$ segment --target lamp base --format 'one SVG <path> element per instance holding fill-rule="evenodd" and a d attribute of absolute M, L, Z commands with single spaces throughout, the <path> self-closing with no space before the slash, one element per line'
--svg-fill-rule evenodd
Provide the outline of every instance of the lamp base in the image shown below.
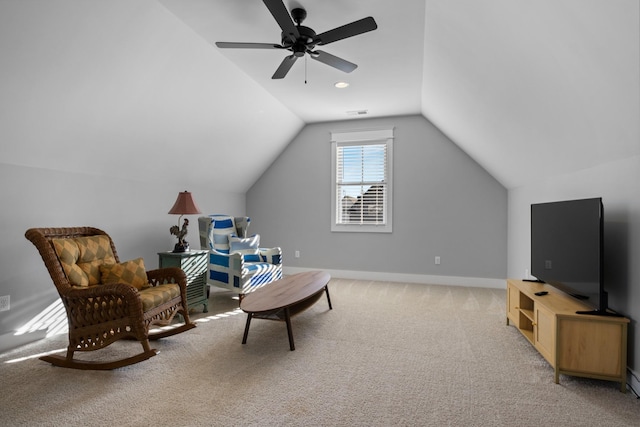
<path fill-rule="evenodd" d="M 188 242 L 184 242 L 184 244 L 176 243 L 174 247 L 173 253 L 180 253 L 189 251 L 189 244 Z"/>

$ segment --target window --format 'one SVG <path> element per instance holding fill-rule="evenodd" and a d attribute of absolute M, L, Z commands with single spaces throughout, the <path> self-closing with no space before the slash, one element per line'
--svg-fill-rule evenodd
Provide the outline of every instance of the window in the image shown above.
<path fill-rule="evenodd" d="M 331 132 L 332 160 L 332 188 L 331 217 L 332 231 L 347 232 L 392 232 L 392 163 L 393 129 L 372 130 L 341 132 Z"/>

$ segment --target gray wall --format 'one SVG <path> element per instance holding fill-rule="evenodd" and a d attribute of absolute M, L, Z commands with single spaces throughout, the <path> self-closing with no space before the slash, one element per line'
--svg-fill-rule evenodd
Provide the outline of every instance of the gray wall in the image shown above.
<path fill-rule="evenodd" d="M 265 136 L 266 142 L 246 163 L 249 168 L 275 155 L 272 140 L 283 146 L 299 128 L 289 112 L 255 84 L 250 82 L 238 89 L 238 99 L 220 102 L 219 89 L 228 83 L 226 76 L 237 75 L 237 69 L 226 61 L 217 61 L 211 47 L 156 1 L 84 2 L 59 0 L 34 2 L 0 1 L 0 50 L 3 60 L 0 70 L 0 143 L 0 296 L 10 295 L 11 309 L 0 313 L 0 350 L 16 337 L 12 333 L 58 299 L 54 287 L 34 246 L 23 237 L 28 227 L 92 225 L 111 233 L 122 260 L 143 256 L 148 267 L 157 267 L 157 252 L 171 249 L 176 240 L 167 231 L 179 218 L 167 214 L 179 191 L 190 190 L 203 212 L 227 211 L 244 214 L 246 189 L 255 180 L 244 173 L 247 183 L 229 191 L 228 183 L 238 183 L 243 179 L 221 181 L 211 173 L 211 143 L 218 140 L 223 150 L 242 150 L 243 144 L 231 144 L 231 137 L 252 142 L 259 134 L 261 120 L 284 122 L 276 134 Z M 247 117 L 236 113 L 247 110 L 247 95 L 253 107 L 269 112 L 257 120 L 258 126 L 241 128 Z M 197 227 L 194 223 L 187 238 L 197 245 Z"/>
<path fill-rule="evenodd" d="M 11 347 L 12 333 L 58 299 L 55 288 L 36 249 L 23 235 L 29 227 L 94 226 L 105 230 L 114 240 L 121 260 L 143 257 L 148 269 L 158 268 L 157 252 L 171 250 L 177 239 L 169 233 L 169 227 L 178 223 L 178 216 L 166 214 L 175 201 L 179 191 L 190 190 L 203 213 L 224 211 L 244 213 L 245 205 L 244 194 L 213 193 L 205 188 L 184 188 L 177 178 L 176 186 L 161 185 L 122 180 L 114 176 L 95 176 L 10 165 L 0 163 L 0 199 L 3 203 L 0 213 L 0 272 L 0 295 L 10 295 L 11 309 L 0 313 L 0 349 Z M 199 248 L 196 215 L 186 217 L 192 220 L 187 239 L 194 248 Z"/>
<path fill-rule="evenodd" d="M 448 283 L 447 276 L 500 279 L 506 278 L 507 210 L 507 190 L 422 116 L 410 116 L 325 123 L 309 125 L 295 138 L 281 155 L 247 193 L 247 212 L 252 218 L 250 233 L 261 233 L 262 246 L 280 246 L 283 250 L 285 268 L 316 268 L 349 271 L 396 273 L 428 276 L 426 280 L 442 280 Z M 330 228 L 330 131 L 385 127 L 395 126 L 393 194 L 393 233 L 331 233 Z M 441 265 L 435 265 L 434 256 L 441 256 Z M 296 250 L 300 251 L 300 258 L 293 258 Z"/>
<path fill-rule="evenodd" d="M 609 306 L 631 318 L 629 337 L 629 358 L 628 365 L 637 372 L 640 365 L 640 332 L 637 322 L 640 316 L 640 155 L 625 160 L 605 164 L 575 173 L 553 177 L 533 184 L 509 190 L 509 250 L 508 269 L 509 277 L 523 278 L 526 269 L 530 269 L 530 205 L 534 203 L 595 197 L 603 197 L 605 220 L 605 285 L 609 295 Z"/>

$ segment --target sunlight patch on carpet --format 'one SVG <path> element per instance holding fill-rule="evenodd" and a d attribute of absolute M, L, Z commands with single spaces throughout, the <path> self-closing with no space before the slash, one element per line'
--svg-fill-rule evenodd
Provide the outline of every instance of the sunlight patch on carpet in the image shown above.
<path fill-rule="evenodd" d="M 193 321 L 195 323 L 205 323 L 210 321 L 215 320 L 226 318 L 245 313 L 240 309 L 238 308 L 234 310 L 226 312 L 204 317 L 199 318 Z"/>
<path fill-rule="evenodd" d="M 61 348 L 63 349 L 59 349 L 32 355 L 24 356 L 19 358 L 8 360 L 3 363 L 7 364 L 11 364 L 25 361 L 33 359 L 38 358 L 52 354 L 65 352 L 67 348 Z"/>

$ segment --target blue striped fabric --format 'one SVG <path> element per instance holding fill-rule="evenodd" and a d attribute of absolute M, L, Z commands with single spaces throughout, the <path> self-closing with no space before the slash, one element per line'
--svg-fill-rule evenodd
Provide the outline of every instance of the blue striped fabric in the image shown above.
<path fill-rule="evenodd" d="M 222 272 L 221 271 L 209 270 L 209 276 L 208 278 L 210 282 L 220 282 L 227 283 L 229 279 L 229 277 L 228 273 Z"/>
<path fill-rule="evenodd" d="M 209 263 L 212 264 L 228 269 L 229 267 L 229 257 L 225 256 L 220 256 L 220 254 L 213 252 L 211 252 L 209 258 Z"/>
<path fill-rule="evenodd" d="M 282 278 L 282 257 L 280 248 L 258 248 L 257 251 L 249 250 L 256 246 L 246 234 L 250 221 L 250 217 L 234 217 L 227 215 L 211 215 L 198 218 L 201 248 L 210 250 L 207 279 L 208 284 L 232 290 L 240 294 L 246 294 L 267 284 Z M 243 253 L 230 253 L 230 236 L 239 236 L 245 239 L 233 239 L 234 249 Z M 258 234 L 251 237 L 259 239 Z"/>
<path fill-rule="evenodd" d="M 201 249 L 215 249 L 220 252 L 225 253 L 229 253 L 229 236 L 234 235 L 245 237 L 250 221 L 250 217 L 232 217 L 228 215 L 216 214 L 198 218 L 200 242 Z"/>
<path fill-rule="evenodd" d="M 212 222 L 213 225 L 211 235 L 213 239 L 213 248 L 220 252 L 228 254 L 230 249 L 229 242 L 229 236 L 236 233 L 235 225 L 232 217 L 227 217 L 218 215 Z"/>

